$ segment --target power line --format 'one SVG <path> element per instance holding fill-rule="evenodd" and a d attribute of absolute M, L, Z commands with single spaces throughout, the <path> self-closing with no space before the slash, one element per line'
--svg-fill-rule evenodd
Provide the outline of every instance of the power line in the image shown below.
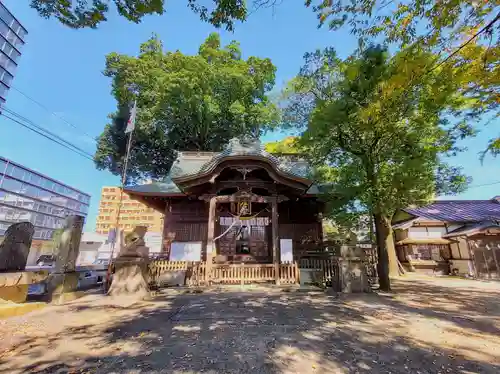
<path fill-rule="evenodd" d="M 11 117 L 3 113 L 2 112 L 2 116 L 28 129 L 49 140 L 66 148 L 75 153 L 91 161 L 93 161 L 93 157 L 89 157 L 89 154 L 80 152 L 77 147 L 71 148 L 73 147 L 70 142 L 65 142 L 69 144 L 66 144 L 51 137 L 38 130 L 31 127 L 14 118 Z"/>
<path fill-rule="evenodd" d="M 500 184 L 500 181 L 497 181 L 493 182 L 484 184 L 476 185 L 469 186 L 468 189 L 473 188 L 488 186 L 499 184 Z"/>
<path fill-rule="evenodd" d="M 461 45 L 452 53 L 448 56 L 442 61 L 431 69 L 429 72 L 433 71 L 434 70 L 448 61 L 465 47 L 469 44 L 480 35 L 484 32 L 488 31 L 500 18 L 500 11 L 493 20 L 492 20 L 480 30 L 474 34 L 474 35 Z"/>
<path fill-rule="evenodd" d="M 13 115 L 26 123 L 26 122 L 32 126 L 54 138 L 55 138 L 64 143 L 77 150 L 81 153 L 85 154 L 90 157 L 94 156 L 81 148 L 73 144 L 65 139 L 41 126 L 35 123 L 29 119 L 14 111 L 5 106 L 2 108 L 10 114 Z"/>
<path fill-rule="evenodd" d="M 87 133 L 77 126 L 73 124 L 60 115 L 50 109 L 35 99 L 26 94 L 17 88 L 13 86 L 9 87 L 15 90 L 25 97 L 33 102 L 50 113 L 54 116 L 58 118 L 68 125 L 72 127 L 83 134 L 85 136 L 92 140 L 95 144 L 97 142 L 95 138 L 96 137 L 94 137 Z"/>

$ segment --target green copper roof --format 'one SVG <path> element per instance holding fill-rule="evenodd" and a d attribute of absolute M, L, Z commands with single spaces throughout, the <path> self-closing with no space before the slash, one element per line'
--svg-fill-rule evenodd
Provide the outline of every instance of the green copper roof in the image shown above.
<path fill-rule="evenodd" d="M 265 158 L 271 162 L 280 171 L 300 178 L 307 179 L 309 174 L 309 166 L 307 162 L 296 157 L 288 156 L 277 157 L 265 151 L 259 140 L 251 139 L 239 139 L 235 138 L 230 141 L 223 151 L 219 153 L 211 152 L 179 152 L 177 159 L 174 162 L 169 174 L 164 180 L 126 188 L 127 191 L 131 192 L 151 194 L 182 194 L 182 192 L 173 180 L 198 174 L 208 172 L 217 166 L 225 157 L 242 156 L 256 156 Z M 309 188 L 306 193 L 315 195 L 321 193 L 321 187 L 313 184 Z"/>
<path fill-rule="evenodd" d="M 124 188 L 127 192 L 131 192 L 162 195 L 163 194 L 182 194 L 182 192 L 172 180 L 168 175 L 164 180 L 160 181 L 155 181 L 150 183 L 128 187 Z"/>
<path fill-rule="evenodd" d="M 174 178 L 178 178 L 191 175 L 194 175 L 200 172 L 201 168 L 214 157 L 218 153 L 208 152 L 179 152 L 177 159 L 175 160 L 169 173 L 170 177 Z"/>
<path fill-rule="evenodd" d="M 228 144 L 223 151 L 219 153 L 203 152 L 181 152 L 171 168 L 170 176 L 174 179 L 193 175 L 210 171 L 213 168 L 224 158 L 238 156 L 257 156 L 266 158 L 272 163 L 281 171 L 302 178 L 307 178 L 308 172 L 308 163 L 302 160 L 293 160 L 288 157 L 277 157 L 265 151 L 260 141 L 256 139 L 241 139 L 235 138 L 230 140 Z"/>

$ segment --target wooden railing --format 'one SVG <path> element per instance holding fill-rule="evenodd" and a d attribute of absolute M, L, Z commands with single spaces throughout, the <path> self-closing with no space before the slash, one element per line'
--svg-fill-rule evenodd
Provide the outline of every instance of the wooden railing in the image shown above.
<path fill-rule="evenodd" d="M 217 264 L 212 266 L 212 272 L 211 281 L 215 283 L 229 284 L 265 282 L 269 282 L 274 280 L 274 264 L 233 264 L 229 265 L 221 264 Z"/>
<path fill-rule="evenodd" d="M 241 284 L 275 282 L 275 264 L 213 264 L 210 268 L 210 275 L 208 279 L 210 283 L 223 284 Z M 152 261 L 149 266 L 149 270 L 150 284 L 159 286 L 158 281 L 164 273 L 176 271 L 185 271 L 186 273 L 184 284 L 189 286 L 202 285 L 207 283 L 206 275 L 207 267 L 205 262 L 164 261 Z M 292 284 L 299 283 L 299 270 L 297 262 L 280 264 L 280 275 L 279 279 L 281 284 Z"/>
<path fill-rule="evenodd" d="M 187 271 L 189 267 L 192 267 L 192 263 L 185 261 L 175 261 L 158 260 L 152 261 L 149 265 L 149 276 L 150 280 L 156 280 L 163 273 L 170 271 L 182 270 Z"/>
<path fill-rule="evenodd" d="M 318 258 L 304 258 L 300 260 L 298 265 L 300 269 L 315 270 L 318 275 L 318 282 L 330 287 L 338 288 L 339 280 L 339 264 L 338 259 L 332 258 L 326 258 L 322 259 Z"/>
<path fill-rule="evenodd" d="M 289 263 L 284 263 L 280 264 L 280 283 L 283 284 L 289 284 L 300 283 L 300 271 L 297 262 L 291 262 Z"/>

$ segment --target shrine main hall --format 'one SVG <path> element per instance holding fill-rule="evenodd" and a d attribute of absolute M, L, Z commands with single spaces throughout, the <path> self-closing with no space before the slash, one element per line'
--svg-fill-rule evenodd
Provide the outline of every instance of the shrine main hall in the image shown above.
<path fill-rule="evenodd" d="M 179 152 L 168 174 L 163 180 L 141 185 L 125 187 L 125 192 L 134 198 L 159 211 L 164 212 L 164 223 L 162 251 L 171 260 L 205 261 L 209 264 L 240 263 L 273 263 L 278 266 L 281 262 L 289 262 L 299 259 L 307 250 L 317 250 L 322 240 L 322 203 L 319 198 L 320 190 L 308 176 L 309 166 L 300 155 L 288 154 L 274 155 L 266 152 L 257 139 L 231 139 L 222 152 Z"/>

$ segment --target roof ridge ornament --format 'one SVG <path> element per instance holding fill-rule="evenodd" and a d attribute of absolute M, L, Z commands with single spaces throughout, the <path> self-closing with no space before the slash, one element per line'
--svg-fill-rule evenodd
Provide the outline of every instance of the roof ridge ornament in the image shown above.
<path fill-rule="evenodd" d="M 246 134 L 241 136 L 230 139 L 228 143 L 225 147 L 225 151 L 237 151 L 242 152 L 249 151 L 262 150 L 263 148 L 260 139 L 251 136 Z"/>

